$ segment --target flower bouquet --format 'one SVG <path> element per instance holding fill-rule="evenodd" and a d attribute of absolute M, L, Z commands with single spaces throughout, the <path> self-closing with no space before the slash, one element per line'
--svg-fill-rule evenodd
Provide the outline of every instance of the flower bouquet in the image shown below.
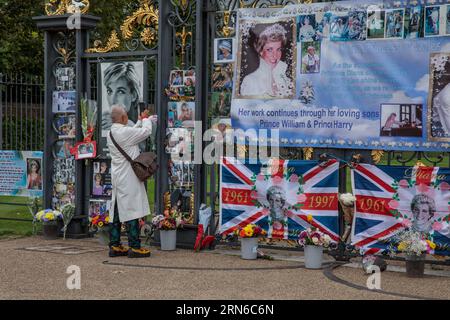
<path fill-rule="evenodd" d="M 301 247 L 304 247 L 305 259 L 305 264 L 306 268 L 311 269 L 319 269 L 322 267 L 323 259 L 323 249 L 329 247 L 332 241 L 331 237 L 328 235 L 315 228 L 308 228 L 299 234 L 298 242 Z"/>
<path fill-rule="evenodd" d="M 45 239 L 49 240 L 53 240 L 57 239 L 58 233 L 58 220 L 61 220 L 63 217 L 62 213 L 58 211 L 50 209 L 46 209 L 41 211 L 36 214 L 36 220 L 43 223 L 43 234 Z"/>
<path fill-rule="evenodd" d="M 265 230 L 258 226 L 253 224 L 249 224 L 243 228 L 235 230 L 235 232 L 241 239 L 241 255 L 242 259 L 249 260 L 253 260 L 257 259 L 258 242 L 258 238 L 266 235 L 267 233 Z"/>
<path fill-rule="evenodd" d="M 406 265 L 407 275 L 410 277 L 423 277 L 424 273 L 425 258 L 426 254 L 433 254 L 437 245 L 427 238 L 425 234 L 412 229 L 408 229 L 401 232 L 394 237 L 395 244 L 391 244 L 389 248 L 391 255 L 398 253 L 404 253 L 406 257 Z"/>
<path fill-rule="evenodd" d="M 109 224 L 110 222 L 110 218 L 108 212 L 109 211 L 104 211 L 104 207 L 100 206 L 100 210 L 90 214 L 89 221 L 90 219 L 90 228 L 92 232 L 96 232 L 98 234 L 99 238 L 99 242 L 103 245 L 108 245 L 109 243 L 109 234 L 110 228 Z"/>
<path fill-rule="evenodd" d="M 152 219 L 152 224 L 154 228 L 160 231 L 161 245 L 161 251 L 172 251 L 176 250 L 176 241 L 177 229 L 182 227 L 185 223 L 180 212 L 176 208 L 172 208 L 174 209 L 164 211 L 164 215 L 158 215 Z"/>

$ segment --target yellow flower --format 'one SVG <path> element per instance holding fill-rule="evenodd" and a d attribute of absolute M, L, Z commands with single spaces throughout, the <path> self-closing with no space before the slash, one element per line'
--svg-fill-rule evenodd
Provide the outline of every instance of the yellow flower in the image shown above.
<path fill-rule="evenodd" d="M 313 221 L 313 216 L 312 215 L 308 215 L 307 218 L 307 220 L 309 223 Z"/>
<path fill-rule="evenodd" d="M 246 229 L 245 234 L 247 237 L 252 237 L 253 235 L 253 230 L 247 230 Z"/>
<path fill-rule="evenodd" d="M 109 218 L 109 217 L 106 217 L 105 220 L 108 224 L 110 219 Z"/>
<path fill-rule="evenodd" d="M 100 228 L 104 226 L 104 223 L 103 222 L 99 222 L 98 226 L 100 227 Z"/>
<path fill-rule="evenodd" d="M 400 251 L 404 251 L 406 248 L 406 244 L 405 242 L 401 242 L 398 247 L 399 252 Z"/>
<path fill-rule="evenodd" d="M 426 240 L 426 241 L 432 250 L 435 250 L 436 248 L 436 244 L 430 241 L 431 240 Z"/>
<path fill-rule="evenodd" d="M 55 219 L 53 218 L 55 218 L 53 213 L 48 213 L 45 215 L 45 219 L 49 220 L 50 221 Z"/>

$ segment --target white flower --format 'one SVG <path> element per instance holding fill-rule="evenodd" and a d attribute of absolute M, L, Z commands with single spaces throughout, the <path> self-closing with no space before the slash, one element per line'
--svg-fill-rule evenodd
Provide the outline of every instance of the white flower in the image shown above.
<path fill-rule="evenodd" d="M 343 205 L 349 207 L 354 206 L 355 200 L 356 202 L 356 198 L 353 194 L 349 193 L 345 193 L 347 194 L 342 194 L 340 195 L 340 199 Z"/>

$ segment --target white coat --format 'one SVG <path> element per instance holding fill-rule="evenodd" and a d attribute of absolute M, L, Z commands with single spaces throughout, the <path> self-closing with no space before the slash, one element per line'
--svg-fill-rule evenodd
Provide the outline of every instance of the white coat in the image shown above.
<path fill-rule="evenodd" d="M 142 218 L 151 214 L 147 194 L 144 182 L 139 181 L 130 164 L 114 145 L 108 133 L 107 141 L 112 160 L 111 165 L 112 191 L 112 204 L 110 212 L 110 222 L 114 219 L 115 206 L 117 200 L 120 222 L 126 222 Z M 111 128 L 112 135 L 121 148 L 133 159 L 137 158 L 140 153 L 139 144 L 149 138 L 152 132 L 152 122 L 149 118 L 139 122 L 133 127 L 128 127 L 121 124 L 113 124 Z"/>

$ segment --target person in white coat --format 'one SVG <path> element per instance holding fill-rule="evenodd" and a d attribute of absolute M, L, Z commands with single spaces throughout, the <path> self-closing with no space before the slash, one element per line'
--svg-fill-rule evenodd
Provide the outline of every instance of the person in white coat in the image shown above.
<path fill-rule="evenodd" d="M 150 251 L 142 248 L 139 236 L 139 219 L 144 217 L 150 215 L 150 209 L 145 184 L 139 180 L 128 161 L 116 147 L 111 139 L 110 135 L 108 135 L 108 145 L 112 159 L 111 166 L 111 174 L 113 191 L 112 194 L 112 206 L 110 212 L 110 219 L 113 223 L 110 233 L 110 257 L 125 256 L 132 258 L 149 257 Z M 148 118 L 148 110 L 142 113 L 137 124 L 133 127 L 128 126 L 128 116 L 124 107 L 119 105 L 114 105 L 111 112 L 112 122 L 111 133 L 118 145 L 129 155 L 131 159 L 136 159 L 140 153 L 139 144 L 143 142 L 149 138 L 152 132 L 152 119 Z M 122 246 L 120 239 L 121 224 L 126 222 L 128 234 L 129 248 Z"/>
<path fill-rule="evenodd" d="M 274 24 L 263 31 L 259 36 L 255 44 L 255 49 L 259 55 L 260 61 L 258 69 L 244 78 L 241 85 L 240 92 L 241 96 L 253 96 L 267 99 L 274 98 L 291 98 L 294 94 L 293 80 L 287 76 L 288 64 L 281 60 L 284 48 L 287 44 L 287 32 L 283 26 L 279 24 Z"/>

